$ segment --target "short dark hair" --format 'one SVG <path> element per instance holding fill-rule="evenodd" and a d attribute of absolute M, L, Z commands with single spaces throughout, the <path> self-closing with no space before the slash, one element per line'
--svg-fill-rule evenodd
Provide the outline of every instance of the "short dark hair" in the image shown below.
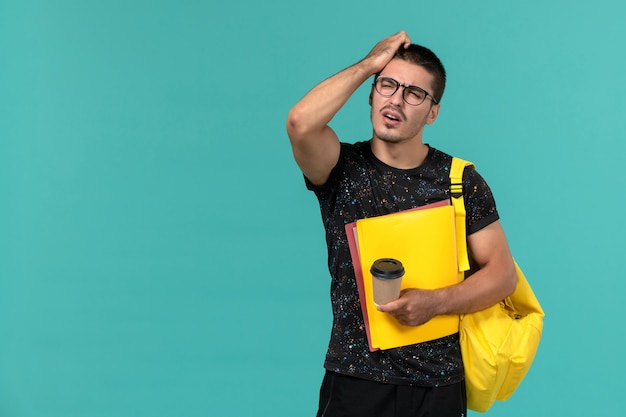
<path fill-rule="evenodd" d="M 421 66 L 434 76 L 433 91 L 433 95 L 438 102 L 440 102 L 444 92 L 446 81 L 446 73 L 443 65 L 438 57 L 429 49 L 423 46 L 415 44 L 412 44 L 406 48 L 400 47 L 393 57 L 399 59 Z"/>

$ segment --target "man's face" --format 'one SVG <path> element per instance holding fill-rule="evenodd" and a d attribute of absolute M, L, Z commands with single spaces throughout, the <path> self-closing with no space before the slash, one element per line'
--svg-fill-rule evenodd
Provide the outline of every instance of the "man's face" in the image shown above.
<path fill-rule="evenodd" d="M 414 106 L 407 104 L 402 97 L 404 89 L 400 87 L 391 97 L 385 97 L 379 94 L 373 86 L 370 97 L 371 109 L 371 120 L 374 132 L 374 137 L 385 142 L 398 143 L 411 140 L 417 138 L 420 143 L 424 125 L 433 123 L 437 117 L 440 105 L 436 104 L 428 96 L 421 105 Z M 432 84 L 434 77 L 422 67 L 400 59 L 394 59 L 380 72 L 380 77 L 390 77 L 402 84 L 420 87 L 429 93 L 433 93 Z"/>

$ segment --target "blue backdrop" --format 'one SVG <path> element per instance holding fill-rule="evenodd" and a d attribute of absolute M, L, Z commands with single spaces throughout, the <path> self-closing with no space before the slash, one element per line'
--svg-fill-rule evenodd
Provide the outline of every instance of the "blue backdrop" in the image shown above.
<path fill-rule="evenodd" d="M 448 69 L 449 81 L 438 121 L 424 133 L 427 143 L 474 162 L 493 188 L 511 246 L 547 312 L 544 335 L 534 366 L 511 400 L 494 405 L 489 416 L 616 415 L 626 381 L 619 311 L 626 286 L 620 261 L 626 246 L 619 208 L 625 199 L 621 189 L 626 107 L 624 3 L 616 0 L 502 2 L 497 0 L 383 3 L 367 0 L 301 2 L 234 0 L 228 2 L 191 0 L 78 1 L 0 0 L 0 413 L 2 417 L 261 416 L 314 416 L 330 322 L 324 236 L 317 206 L 294 163 L 284 127 L 287 110 L 316 83 L 362 58 L 377 41 L 404 28 L 416 42 L 436 50 Z M 331 123 L 344 141 L 370 138 L 366 87 L 361 89 Z"/>

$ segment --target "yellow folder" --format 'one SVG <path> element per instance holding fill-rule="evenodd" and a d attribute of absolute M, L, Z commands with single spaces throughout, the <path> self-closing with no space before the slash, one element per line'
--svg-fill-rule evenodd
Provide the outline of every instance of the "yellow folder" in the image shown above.
<path fill-rule="evenodd" d="M 403 326 L 390 314 L 378 311 L 374 303 L 372 289 L 372 279 L 369 271 L 373 262 L 380 258 L 394 258 L 401 261 L 406 271 L 402 283 L 402 288 L 436 289 L 456 284 L 464 277 L 458 270 L 457 258 L 454 208 L 447 204 L 427 208 L 405 211 L 377 217 L 362 219 L 346 227 L 351 246 L 352 255 L 360 291 L 364 317 L 368 331 L 370 350 L 386 349 L 418 343 L 446 336 L 458 332 L 459 326 L 459 315 L 437 316 L 421 326 Z"/>

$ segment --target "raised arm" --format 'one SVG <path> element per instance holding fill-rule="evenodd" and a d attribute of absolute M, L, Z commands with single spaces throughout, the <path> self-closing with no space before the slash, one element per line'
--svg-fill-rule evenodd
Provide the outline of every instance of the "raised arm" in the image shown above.
<path fill-rule="evenodd" d="M 290 110 L 287 120 L 287 132 L 290 139 L 295 159 L 303 173 L 313 184 L 320 185 L 325 183 L 331 171 L 337 162 L 340 151 L 340 145 L 338 137 L 328 124 L 335 115 L 358 88 L 364 82 L 372 75 L 382 70 L 393 57 L 398 48 L 409 46 L 411 42 L 406 32 L 402 31 L 379 42 L 364 59 L 320 83 L 309 92 Z"/>

